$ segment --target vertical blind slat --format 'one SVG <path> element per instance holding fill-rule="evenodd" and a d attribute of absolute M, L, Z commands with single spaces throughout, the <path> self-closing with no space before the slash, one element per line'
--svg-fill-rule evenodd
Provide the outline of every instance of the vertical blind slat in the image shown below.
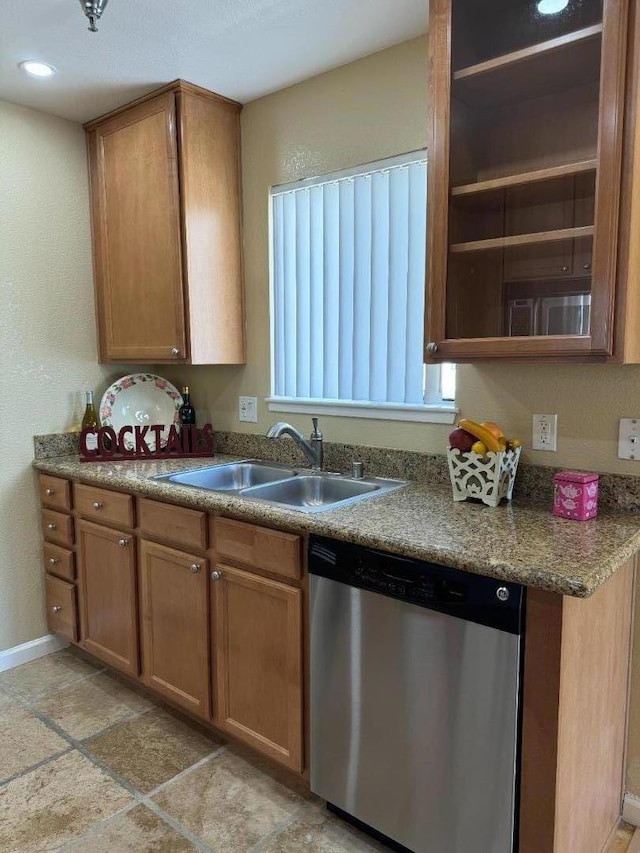
<path fill-rule="evenodd" d="M 423 400 L 423 322 L 425 291 L 426 235 L 426 164 L 417 162 L 275 194 L 272 199 L 272 260 L 274 393 L 278 396 L 421 404 Z"/>
<path fill-rule="evenodd" d="M 311 370 L 309 329 L 311 316 L 310 247 L 311 238 L 310 225 L 310 196 L 308 191 L 295 193 L 295 200 L 296 256 L 296 344 L 296 396 L 309 397 L 311 392 L 310 381 Z"/>
<path fill-rule="evenodd" d="M 339 296 L 340 278 L 339 255 L 339 189 L 337 183 L 324 184 L 324 292 L 324 399 L 338 399 L 338 379 L 339 321 Z"/>
<path fill-rule="evenodd" d="M 407 169 L 397 169 L 390 173 L 389 200 L 389 267 L 388 272 L 389 282 L 388 305 L 387 350 L 387 402 L 405 403 L 406 335 L 408 266 L 409 211 L 409 177 Z"/>
<path fill-rule="evenodd" d="M 424 373 L 423 362 L 426 250 L 427 175 L 426 164 L 412 164 L 409 168 L 409 204 L 408 253 L 406 362 L 405 389 L 405 398 L 408 403 L 422 404 L 424 395 Z"/>

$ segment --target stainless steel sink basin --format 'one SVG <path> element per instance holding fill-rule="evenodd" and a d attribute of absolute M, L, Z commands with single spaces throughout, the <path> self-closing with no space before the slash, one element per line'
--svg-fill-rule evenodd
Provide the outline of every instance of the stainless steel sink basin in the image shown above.
<path fill-rule="evenodd" d="M 354 479 L 344 475 L 327 473 L 310 474 L 308 470 L 256 460 L 244 460 L 179 473 L 159 475 L 154 478 L 161 481 L 235 495 L 250 500 L 263 501 L 285 508 L 311 513 L 337 508 L 391 491 L 406 485 L 405 481 L 376 478 Z"/>
<path fill-rule="evenodd" d="M 296 471 L 288 467 L 281 467 L 276 464 L 264 464 L 258 461 L 241 461 L 243 462 L 230 463 L 191 471 L 168 475 L 162 475 L 155 479 L 160 479 L 182 485 L 192 486 L 215 491 L 240 491 L 244 489 L 297 476 Z"/>
<path fill-rule="evenodd" d="M 303 509 L 310 511 L 320 508 L 326 508 L 346 500 L 376 492 L 380 490 L 380 485 L 369 482 L 331 476 L 325 476 L 321 475 L 300 476 L 276 483 L 255 487 L 242 496 L 255 498 L 285 505 L 292 508 Z"/>

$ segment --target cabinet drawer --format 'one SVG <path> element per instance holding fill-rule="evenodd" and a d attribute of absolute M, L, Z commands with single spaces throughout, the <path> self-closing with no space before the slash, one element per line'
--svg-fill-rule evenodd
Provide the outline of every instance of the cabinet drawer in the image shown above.
<path fill-rule="evenodd" d="M 75 568 L 74 553 L 51 543 L 45 543 L 43 547 L 43 558 L 45 571 L 49 574 L 52 574 L 73 581 L 75 580 Z"/>
<path fill-rule="evenodd" d="M 73 520 L 71 516 L 56 511 L 42 508 L 42 525 L 44 538 L 47 542 L 51 542 L 66 545 L 72 545 L 74 540 L 73 531 Z"/>
<path fill-rule="evenodd" d="M 74 484 L 74 499 L 76 510 L 82 516 L 100 522 L 117 524 L 130 528 L 134 527 L 134 498 L 130 495 L 88 486 L 81 484 Z"/>
<path fill-rule="evenodd" d="M 74 585 L 48 575 L 45 578 L 45 589 L 48 627 L 53 632 L 61 635 L 72 641 L 78 640 L 76 596 Z"/>
<path fill-rule="evenodd" d="M 298 536 L 250 524 L 223 518 L 214 518 L 213 523 L 214 542 L 218 557 L 238 561 L 257 569 L 261 569 L 291 579 L 299 579 L 301 575 L 300 540 Z"/>
<path fill-rule="evenodd" d="M 71 510 L 71 486 L 70 482 L 64 479 L 42 474 L 40 476 L 40 497 L 43 505 L 54 509 Z"/>
<path fill-rule="evenodd" d="M 206 513 L 142 498 L 139 502 L 139 524 L 143 535 L 174 543 L 185 547 L 203 550 L 207 548 L 207 518 Z"/>

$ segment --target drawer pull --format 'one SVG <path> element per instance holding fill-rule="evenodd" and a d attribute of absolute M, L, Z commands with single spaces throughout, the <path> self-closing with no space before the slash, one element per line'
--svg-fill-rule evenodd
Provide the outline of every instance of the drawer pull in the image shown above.
<path fill-rule="evenodd" d="M 58 613 L 59 612 L 63 609 L 62 606 L 56 605 L 55 604 L 52 608 L 52 612 L 54 613 Z"/>
<path fill-rule="evenodd" d="M 189 570 L 190 568 L 190 572 L 195 574 L 199 572 L 201 568 L 200 564 L 195 563 L 190 565 Z"/>
<path fill-rule="evenodd" d="M 216 581 L 220 580 L 222 577 L 222 573 L 219 571 L 215 570 L 211 572 L 211 580 Z"/>
<path fill-rule="evenodd" d="M 48 561 L 51 566 L 53 566 L 57 565 L 60 561 L 60 558 L 50 557 Z"/>
<path fill-rule="evenodd" d="M 129 543 L 129 540 L 123 538 L 118 540 L 118 546 L 122 548 L 127 547 Z"/>
<path fill-rule="evenodd" d="M 50 497 L 54 495 L 55 494 L 55 490 L 52 488 L 47 488 L 45 491 L 46 496 Z"/>
<path fill-rule="evenodd" d="M 103 507 L 103 503 L 99 501 L 94 501 L 92 504 L 93 509 L 96 510 L 101 510 Z"/>
<path fill-rule="evenodd" d="M 48 523 L 46 526 L 49 531 L 55 531 L 57 528 L 57 524 L 55 523 Z"/>

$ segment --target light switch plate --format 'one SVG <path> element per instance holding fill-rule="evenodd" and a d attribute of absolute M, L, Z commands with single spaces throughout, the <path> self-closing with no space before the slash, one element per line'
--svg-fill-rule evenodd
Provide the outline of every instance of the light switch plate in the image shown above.
<path fill-rule="evenodd" d="M 257 397 L 243 396 L 239 396 L 239 421 L 244 422 L 257 422 Z"/>
<path fill-rule="evenodd" d="M 532 449 L 546 451 L 557 451 L 557 414 L 533 414 L 533 420 L 532 443 Z"/>
<path fill-rule="evenodd" d="M 620 419 L 619 428 L 618 458 L 625 459 L 636 460 L 640 459 L 640 418 L 636 419 L 627 418 L 629 419 Z"/>

